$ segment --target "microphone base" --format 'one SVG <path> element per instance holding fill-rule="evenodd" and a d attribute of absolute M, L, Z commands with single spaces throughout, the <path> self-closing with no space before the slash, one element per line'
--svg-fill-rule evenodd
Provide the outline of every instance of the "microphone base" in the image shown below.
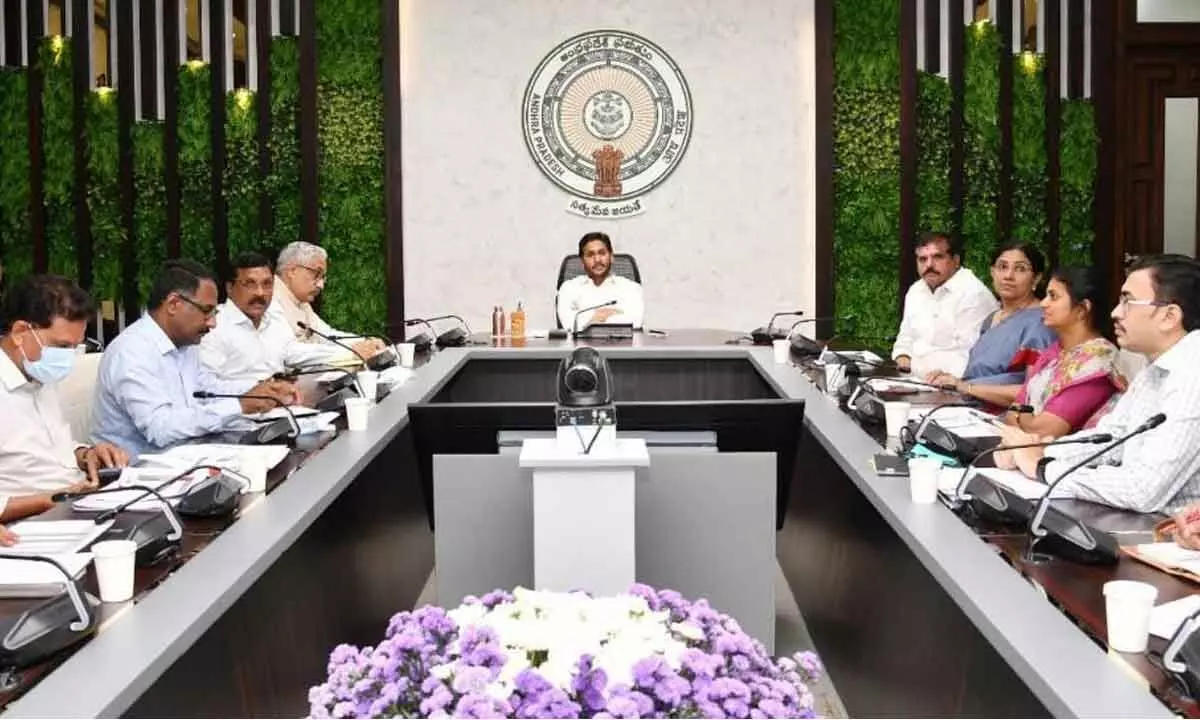
<path fill-rule="evenodd" d="M 406 341 L 414 344 L 414 352 L 421 353 L 429 351 L 435 344 L 434 338 L 428 332 L 423 332 Z"/>
<path fill-rule="evenodd" d="M 783 329 L 772 327 L 769 332 L 767 326 L 762 326 L 751 331 L 750 336 L 754 345 L 771 345 L 774 340 L 783 339 L 787 339 L 787 332 Z"/>
<path fill-rule="evenodd" d="M 245 431 L 238 440 L 238 444 L 247 445 L 289 444 L 292 439 L 291 435 L 293 430 L 290 419 L 286 418 L 278 418 L 257 429 Z"/>
<path fill-rule="evenodd" d="M 345 400 L 348 398 L 358 397 L 357 393 L 349 387 L 347 387 L 330 394 L 315 404 L 315 409 L 321 412 L 339 412 L 344 408 Z"/>
<path fill-rule="evenodd" d="M 80 619 L 68 593 L 63 592 L 46 600 L 16 616 L 0 620 L 0 634 L 5 640 L 0 646 L 0 668 L 20 670 L 36 665 L 72 646 L 91 635 L 96 630 L 99 601 L 86 593 L 81 592 L 83 600 L 88 606 L 88 624 L 82 631 L 71 630 L 70 625 Z"/>
<path fill-rule="evenodd" d="M 439 348 L 463 347 L 467 345 L 468 339 L 467 333 L 461 328 L 455 327 L 438 336 L 436 343 Z"/>
<path fill-rule="evenodd" d="M 798 356 L 805 357 L 816 357 L 822 354 L 824 347 L 812 339 L 797 333 L 791 337 L 791 353 Z"/>
<path fill-rule="evenodd" d="M 138 544 L 134 562 L 139 568 L 158 564 L 175 556 L 180 549 L 180 540 L 168 540 L 173 528 L 164 512 L 160 510 L 152 513 L 127 511 L 118 515 L 110 528 L 97 538 L 97 542 L 108 540 L 131 540 Z"/>
<path fill-rule="evenodd" d="M 378 372 L 385 370 L 396 365 L 399 361 L 396 352 L 390 346 L 372 356 L 366 359 L 366 365 L 367 369 Z"/>

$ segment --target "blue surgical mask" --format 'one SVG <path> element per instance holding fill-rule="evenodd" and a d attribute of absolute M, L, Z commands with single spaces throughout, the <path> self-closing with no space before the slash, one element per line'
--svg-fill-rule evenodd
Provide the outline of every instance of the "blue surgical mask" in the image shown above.
<path fill-rule="evenodd" d="M 28 376 L 44 385 L 54 384 L 71 375 L 76 354 L 75 348 L 48 347 L 41 341 L 36 331 L 31 331 L 41 348 L 41 358 L 33 363 L 26 356 L 23 361 L 23 368 Z M 22 348 L 22 356 L 26 355 Z"/>

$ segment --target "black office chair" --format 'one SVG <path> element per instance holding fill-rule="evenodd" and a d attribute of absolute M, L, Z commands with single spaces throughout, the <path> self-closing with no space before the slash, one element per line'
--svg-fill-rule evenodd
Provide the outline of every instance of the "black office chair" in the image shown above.
<path fill-rule="evenodd" d="M 625 253 L 614 253 L 612 259 L 611 272 L 619 276 L 641 284 L 641 276 L 636 260 L 632 255 Z M 564 282 L 586 273 L 581 258 L 576 254 L 565 256 L 560 265 L 556 287 L 556 303 L 557 301 L 557 292 Z M 557 328 L 563 328 L 557 314 L 557 306 L 554 310 Z"/>

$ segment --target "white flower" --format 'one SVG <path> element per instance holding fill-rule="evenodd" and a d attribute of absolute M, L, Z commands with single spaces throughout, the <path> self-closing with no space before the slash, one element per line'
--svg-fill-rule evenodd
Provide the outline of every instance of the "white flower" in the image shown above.
<path fill-rule="evenodd" d="M 492 681 L 485 689 L 486 694 L 499 701 L 507 701 L 512 694 L 512 687 L 510 683 L 499 681 Z"/>
<path fill-rule="evenodd" d="M 453 674 L 453 664 L 440 664 L 432 667 L 429 672 L 431 676 L 444 681 L 449 679 Z"/>
<path fill-rule="evenodd" d="M 479 625 L 482 619 L 488 614 L 488 610 L 481 604 L 473 604 L 471 605 L 464 605 L 447 612 L 447 616 L 457 624 L 459 628 L 465 628 L 474 625 Z"/>
<path fill-rule="evenodd" d="M 689 623 L 676 623 L 671 626 L 671 630 L 680 636 L 687 640 L 699 642 L 705 639 L 704 631 L 696 625 Z"/>

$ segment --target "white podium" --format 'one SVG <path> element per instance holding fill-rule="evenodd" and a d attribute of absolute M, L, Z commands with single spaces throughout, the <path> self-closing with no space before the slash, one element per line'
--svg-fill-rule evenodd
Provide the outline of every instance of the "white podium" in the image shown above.
<path fill-rule="evenodd" d="M 552 439 L 528 439 L 523 443 L 519 461 L 520 467 L 532 469 L 534 558 L 534 583 L 537 589 L 555 591 L 584 590 L 598 596 L 625 593 L 636 580 L 635 520 L 635 491 L 636 469 L 649 467 L 649 455 L 644 439 L 617 438 L 611 443 L 597 443 L 587 455 L 581 449 Z"/>

